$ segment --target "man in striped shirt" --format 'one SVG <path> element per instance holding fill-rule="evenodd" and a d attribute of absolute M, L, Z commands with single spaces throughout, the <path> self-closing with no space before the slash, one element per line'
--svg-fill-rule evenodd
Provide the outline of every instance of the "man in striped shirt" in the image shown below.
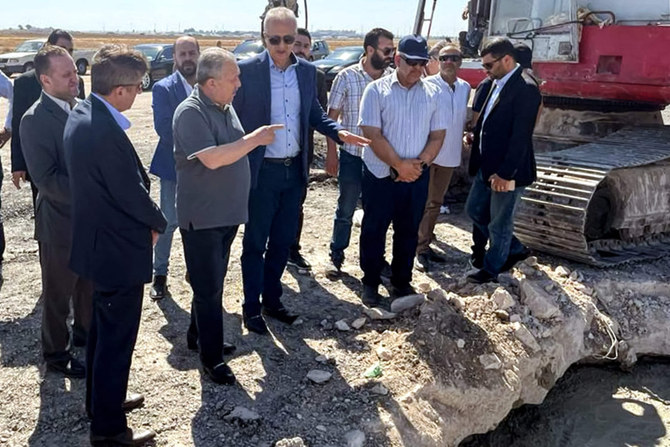
<path fill-rule="evenodd" d="M 343 128 L 358 135 L 363 135 L 358 125 L 360 103 L 365 87 L 375 80 L 392 73 L 389 66 L 393 60 L 394 49 L 392 33 L 382 28 L 375 28 L 366 34 L 364 42 L 365 55 L 359 63 L 343 70 L 335 78 L 330 93 L 328 112 L 330 119 L 339 120 Z M 346 144 L 340 146 L 339 161 L 336 143 L 331 139 L 327 139 L 326 171 L 330 175 L 338 177 L 339 195 L 330 247 L 330 264 L 326 270 L 329 275 L 338 275 L 344 260 L 344 250 L 349 246 L 352 224 L 352 219 L 361 191 L 361 181 L 363 174 L 362 147 Z"/>
<path fill-rule="evenodd" d="M 429 59 L 426 40 L 418 35 L 408 35 L 400 41 L 395 59 L 397 69 L 395 73 L 373 82 L 366 87 L 362 98 L 359 124 L 365 136 L 371 140 L 370 147 L 364 150 L 363 159 L 365 166 L 362 188 L 364 214 L 360 240 L 360 262 L 364 274 L 362 300 L 368 306 L 385 306 L 378 292 L 378 287 L 381 282 L 380 274 L 383 264 L 386 233 L 392 221 L 394 230 L 391 288 L 391 295 L 397 297 L 414 293 L 411 283 L 413 262 L 418 240 L 418 230 L 427 198 L 429 178 L 428 167 L 436 156 L 444 140 L 448 123 L 445 114 L 439 112 L 440 92 L 435 85 L 422 79 L 423 69 Z"/>

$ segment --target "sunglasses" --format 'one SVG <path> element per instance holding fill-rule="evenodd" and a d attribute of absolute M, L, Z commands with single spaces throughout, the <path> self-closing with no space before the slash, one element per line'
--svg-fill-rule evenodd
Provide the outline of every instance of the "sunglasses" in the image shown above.
<path fill-rule="evenodd" d="M 418 66 L 425 67 L 429 61 L 425 60 L 409 60 L 405 57 L 401 55 L 401 59 L 405 61 L 405 63 L 411 67 L 415 67 Z"/>
<path fill-rule="evenodd" d="M 388 56 L 394 53 L 396 49 L 393 47 L 389 47 L 391 48 L 379 49 L 381 48 L 376 48 L 376 49 L 381 51 L 384 56 Z"/>
<path fill-rule="evenodd" d="M 449 61 L 456 62 L 460 62 L 462 59 L 463 58 L 459 55 L 440 55 L 439 57 L 439 61 L 444 62 Z"/>
<path fill-rule="evenodd" d="M 494 66 L 496 62 L 500 61 L 504 56 L 498 57 L 500 58 L 495 59 L 491 62 L 486 63 L 482 63 L 482 67 L 486 69 L 486 70 L 490 70 Z"/>
<path fill-rule="evenodd" d="M 273 36 L 268 36 L 267 34 L 265 35 L 270 45 L 276 46 L 281 44 L 282 39 L 285 44 L 290 45 L 294 44 L 295 40 L 295 36 L 291 35 L 287 35 L 281 36 L 277 35 Z"/>

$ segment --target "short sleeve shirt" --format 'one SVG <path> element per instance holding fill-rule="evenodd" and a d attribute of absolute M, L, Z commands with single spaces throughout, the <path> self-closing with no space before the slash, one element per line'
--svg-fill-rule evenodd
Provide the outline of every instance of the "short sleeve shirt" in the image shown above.
<path fill-rule="evenodd" d="M 382 133 L 398 156 L 402 159 L 410 159 L 417 158 L 426 146 L 430 132 L 447 129 L 448 121 L 446 115 L 439 113 L 439 105 L 440 93 L 435 85 L 421 79 L 408 89 L 401 85 L 397 77 L 397 71 L 392 74 L 371 83 L 365 89 L 361 102 L 359 126 L 366 126 L 380 128 Z M 376 156 L 370 147 L 366 147 L 363 153 L 363 160 L 368 170 L 378 178 L 383 178 L 390 175 L 390 167 Z"/>
<path fill-rule="evenodd" d="M 222 107 L 214 103 L 196 86 L 191 95 L 177 107 L 173 120 L 174 150 L 177 174 L 177 220 L 180 228 L 198 230 L 237 225 L 246 223 L 248 216 L 248 201 L 250 185 L 250 169 L 246 155 L 233 164 L 215 169 L 208 169 L 197 157 L 199 153 L 214 149 L 217 146 L 234 142 L 244 136 L 244 131 L 232 105 Z"/>

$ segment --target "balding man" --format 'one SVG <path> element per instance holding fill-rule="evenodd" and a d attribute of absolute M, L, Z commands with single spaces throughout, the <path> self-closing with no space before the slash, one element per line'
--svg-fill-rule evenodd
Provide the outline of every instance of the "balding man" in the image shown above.
<path fill-rule="evenodd" d="M 239 71 L 234 56 L 229 52 L 219 48 L 211 48 L 203 52 L 198 61 L 197 72 L 197 84 L 192 93 L 176 110 L 173 129 L 177 177 L 177 217 L 183 242 L 186 265 L 190 276 L 190 284 L 193 291 L 192 316 L 189 339 L 196 340 L 204 372 L 216 383 L 231 384 L 236 380 L 233 373 L 224 361 L 222 298 L 231 245 L 239 225 L 247 222 L 250 173 L 247 154 L 258 146 L 272 143 L 280 126 L 261 126 L 246 136 L 234 109 L 230 104 L 240 86 Z"/>
<path fill-rule="evenodd" d="M 154 250 L 153 272 L 154 276 L 153 282 L 150 292 L 150 297 L 155 300 L 159 300 L 165 297 L 168 292 L 167 279 L 169 260 L 174 232 L 177 226 L 176 207 L 175 203 L 176 193 L 176 174 L 173 147 L 173 139 L 172 126 L 174 113 L 178 105 L 190 95 L 196 82 L 196 71 L 197 61 L 200 54 L 199 43 L 194 37 L 184 36 L 177 39 L 174 44 L 174 61 L 176 70 L 172 75 L 161 80 L 152 87 L 152 102 L 154 121 L 154 127 L 159 139 L 150 167 L 150 172 L 160 178 L 160 207 L 168 223 L 166 230 L 159 238 Z"/>
<path fill-rule="evenodd" d="M 273 123 L 285 125 L 277 133 L 277 137 L 271 144 L 263 145 L 249 155 L 251 174 L 251 189 L 249 203 L 249 221 L 246 226 L 243 243 L 242 266 L 245 299 L 243 307 L 244 323 L 248 330 L 262 334 L 269 332 L 260 311 L 290 325 L 298 317 L 286 309 L 280 299 L 282 292 L 281 277 L 286 266 L 290 247 L 295 239 L 302 195 L 308 178 L 308 144 L 310 127 L 340 143 L 367 144 L 369 140 L 344 130 L 334 121 L 327 117 L 318 101 L 316 85 L 316 68 L 308 62 L 297 58 L 292 51 L 297 32 L 297 19 L 290 9 L 279 7 L 268 10 L 264 20 L 264 38 L 267 50 L 257 56 L 240 63 L 242 86 L 233 103 L 244 127 L 250 129 Z"/>

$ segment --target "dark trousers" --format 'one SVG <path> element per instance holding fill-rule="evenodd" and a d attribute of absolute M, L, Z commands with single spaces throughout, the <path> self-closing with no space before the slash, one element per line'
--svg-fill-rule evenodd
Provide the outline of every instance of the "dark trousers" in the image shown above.
<path fill-rule="evenodd" d="M 299 253 L 302 248 L 300 244 L 301 236 L 302 231 L 304 222 L 304 203 L 306 199 L 307 191 L 307 185 L 305 185 L 300 203 L 296 236 L 294 241 L 290 248 L 290 253 L 295 254 Z"/>
<path fill-rule="evenodd" d="M 205 365 L 211 367 L 223 362 L 223 321 L 222 302 L 224 281 L 228 268 L 230 248 L 238 229 L 237 225 L 210 229 L 194 230 L 180 229 L 184 250 L 185 260 L 193 294 L 191 310 L 191 321 L 187 335 L 189 339 L 198 341 L 201 361 Z"/>
<path fill-rule="evenodd" d="M 398 287 L 409 285 L 412 278 L 412 270 L 418 239 L 418 230 L 423 214 L 427 198 L 429 181 L 429 172 L 425 171 L 417 181 L 411 183 L 395 182 L 389 177 L 378 179 L 365 167 L 362 183 L 362 198 L 364 213 L 360 238 L 360 265 L 364 273 L 363 284 L 376 287 L 381 283 L 380 273 L 383 267 L 386 236 L 389 225 L 393 222 L 393 257 L 391 266 L 392 272 L 391 283 Z"/>
<path fill-rule="evenodd" d="M 125 431 L 127 427 L 126 417 L 121 405 L 126 398 L 128 380 L 132 357 L 140 322 L 144 284 L 119 288 L 110 288 L 95 284 L 93 299 L 93 316 L 87 346 L 86 363 L 87 369 L 86 406 L 92 415 L 91 434 L 103 436 L 113 436 Z"/>
<path fill-rule="evenodd" d="M 286 266 L 290 247 L 295 240 L 300 204 L 305 186 L 300 162 L 297 158 L 289 165 L 264 161 L 259 173 L 257 186 L 251 190 L 249 201 L 249 220 L 245 227 L 241 260 L 244 292 L 245 297 L 243 307 L 245 313 L 250 316 L 259 315 L 261 310 L 260 296 L 263 295 L 263 306 L 275 309 L 282 306 L 280 299 L 282 292 L 281 277 Z"/>
<path fill-rule="evenodd" d="M 492 191 L 488 182 L 484 180 L 480 170 L 475 178 L 466 203 L 466 211 L 479 231 L 475 238 L 482 240 L 489 240 L 489 247 L 484 258 L 484 270 L 494 275 L 498 274 L 509 256 L 522 252 L 525 248 L 513 234 L 514 226 L 514 214 L 519 200 L 526 187 L 517 187 L 514 191 L 504 192 L 498 192 Z"/>
<path fill-rule="evenodd" d="M 41 336 L 43 354 L 46 362 L 64 360 L 69 358 L 68 346 L 70 338 L 67 323 L 70 307 L 70 298 L 72 298 L 74 314 L 73 336 L 86 340 L 91 322 L 93 286 L 91 281 L 81 278 L 68 268 L 70 249 L 43 241 L 40 245 L 40 259 L 41 265 L 43 306 Z"/>

